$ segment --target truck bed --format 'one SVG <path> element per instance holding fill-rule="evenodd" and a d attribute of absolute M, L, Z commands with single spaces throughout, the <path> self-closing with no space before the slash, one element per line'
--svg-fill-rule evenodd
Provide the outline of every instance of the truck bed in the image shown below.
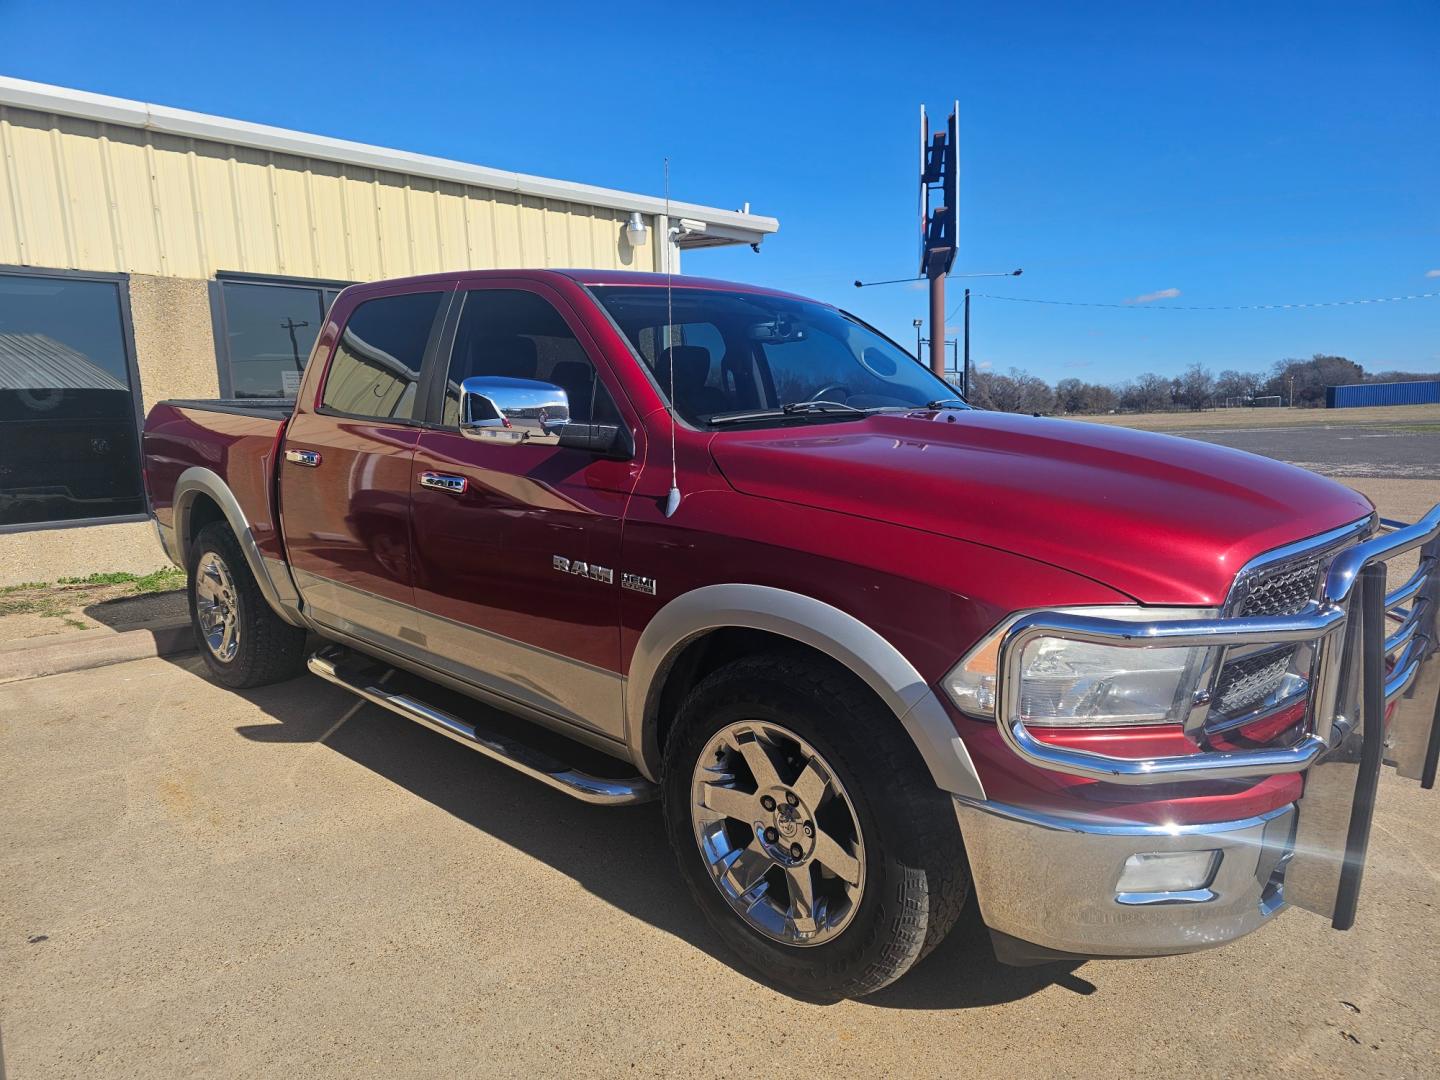
<path fill-rule="evenodd" d="M 169 399 L 158 403 L 178 409 L 195 410 L 259 417 L 284 421 L 292 414 L 296 399 L 264 398 L 219 398 L 215 399 Z"/>
<path fill-rule="evenodd" d="M 277 531 L 273 479 L 281 436 L 293 410 L 293 401 L 278 399 L 163 400 L 151 409 L 144 428 L 143 447 L 146 481 L 152 511 L 164 534 L 174 529 L 177 487 L 187 471 L 218 479 L 218 486 L 233 494 L 247 527 L 264 557 L 281 558 L 282 548 Z M 183 551 L 189 536 L 176 537 L 176 550 Z"/>

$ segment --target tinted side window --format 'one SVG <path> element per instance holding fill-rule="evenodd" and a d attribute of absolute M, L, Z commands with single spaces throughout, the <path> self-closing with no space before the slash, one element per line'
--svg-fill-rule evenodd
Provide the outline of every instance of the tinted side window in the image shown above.
<path fill-rule="evenodd" d="M 325 384 L 322 405 L 325 410 L 357 416 L 386 419 L 414 419 L 417 413 L 417 391 L 424 354 L 444 293 L 434 292 L 382 297 L 363 302 L 353 311 L 337 344 Z"/>
<path fill-rule="evenodd" d="M 542 297 L 528 291 L 498 290 L 470 290 L 466 295 L 448 371 L 443 418 L 446 426 L 458 425 L 460 385 L 466 377 L 497 376 L 544 381 L 562 387 L 569 397 L 571 418 L 578 423 L 615 422 L 620 418 L 609 395 L 598 379 L 594 366 L 585 350 L 557 310 Z"/>

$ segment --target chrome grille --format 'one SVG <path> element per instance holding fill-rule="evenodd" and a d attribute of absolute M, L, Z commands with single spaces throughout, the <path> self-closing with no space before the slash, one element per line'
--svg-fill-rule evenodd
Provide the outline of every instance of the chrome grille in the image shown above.
<path fill-rule="evenodd" d="M 1291 664 L 1296 647 L 1287 647 L 1276 651 L 1271 651 L 1234 660 L 1224 665 L 1212 695 L 1213 707 L 1223 717 L 1233 717 L 1249 710 L 1278 690 Z"/>
<path fill-rule="evenodd" d="M 1331 542 L 1278 562 L 1243 573 L 1235 584 L 1225 608 L 1231 616 L 1295 616 L 1319 598 L 1329 564 L 1347 541 Z M 1285 680 L 1300 647 L 1289 646 L 1234 658 L 1222 665 L 1211 688 L 1207 728 L 1223 727 L 1273 699 Z"/>
<path fill-rule="evenodd" d="M 1250 575 L 1239 583 L 1236 596 L 1232 598 L 1230 607 L 1234 614 L 1242 616 L 1285 615 L 1297 614 L 1319 596 L 1322 575 L 1334 552 L 1327 552 L 1322 555 L 1312 555 Z"/>

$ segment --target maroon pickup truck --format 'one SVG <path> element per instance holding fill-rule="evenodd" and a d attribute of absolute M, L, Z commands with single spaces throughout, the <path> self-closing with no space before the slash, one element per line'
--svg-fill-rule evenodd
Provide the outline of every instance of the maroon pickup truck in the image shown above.
<path fill-rule="evenodd" d="M 1213 947 L 1259 927 L 1287 905 L 1321 912 L 1343 930 L 1354 920 L 1378 778 L 1386 763 L 1429 786 L 1435 778 L 1440 506 L 1413 525 L 1383 520 L 1351 489 L 1296 468 L 1212 445 L 1113 427 L 974 411 L 902 348 L 847 312 L 775 291 L 701 279 L 587 271 L 490 271 L 351 286 L 333 304 L 293 402 L 169 401 L 152 409 L 143 438 L 148 493 L 166 552 L 188 571 L 197 645 L 216 680 L 241 689 L 311 672 L 582 800 L 615 806 L 659 797 L 681 872 L 710 922 L 741 958 L 773 983 L 815 997 L 861 996 L 897 979 L 948 933 L 972 892 L 1002 961 L 1159 954 Z"/>

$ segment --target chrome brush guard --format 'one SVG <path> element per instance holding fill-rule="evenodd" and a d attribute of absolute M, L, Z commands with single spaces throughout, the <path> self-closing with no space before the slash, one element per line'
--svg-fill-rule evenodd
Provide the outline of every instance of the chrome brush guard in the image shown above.
<path fill-rule="evenodd" d="M 1137 785 L 1261 777 L 1283 773 L 1308 772 L 1285 890 L 1289 901 L 1331 916 L 1343 929 L 1353 918 L 1380 766 L 1387 761 L 1401 775 L 1433 788 L 1440 749 L 1440 568 L 1440 505 L 1413 525 L 1382 519 L 1373 535 L 1338 551 L 1329 562 L 1318 597 L 1297 614 L 1138 623 L 1052 612 L 1035 612 L 1017 619 L 1001 641 L 997 671 L 997 712 L 1001 736 L 1018 755 L 1041 768 L 1118 784 Z M 1026 645 L 1040 638 L 1061 638 L 1117 647 L 1204 647 L 1223 651 L 1239 647 L 1309 643 L 1314 646 L 1305 734 L 1290 746 L 1201 751 L 1194 754 L 1134 759 L 1057 746 L 1035 738 L 1022 717 L 1022 665 Z M 1418 567 L 1405 583 L 1387 592 L 1386 563 L 1419 548 Z"/>

